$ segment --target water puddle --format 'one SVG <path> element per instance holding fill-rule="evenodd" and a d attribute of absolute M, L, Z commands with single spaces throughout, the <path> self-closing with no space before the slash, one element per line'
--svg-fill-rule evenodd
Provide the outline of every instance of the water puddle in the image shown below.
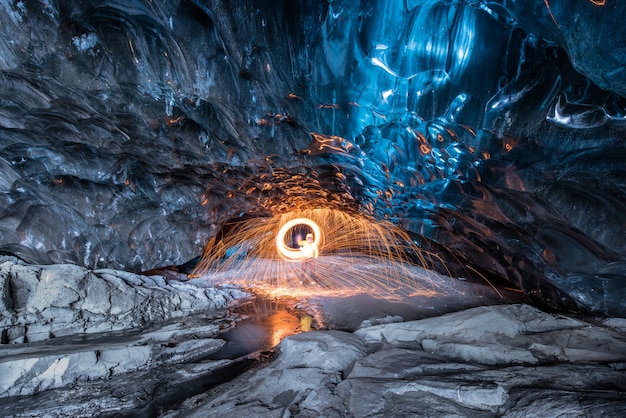
<path fill-rule="evenodd" d="M 228 316 L 236 318 L 234 324 L 214 337 L 226 341 L 225 345 L 219 350 L 206 357 L 194 359 L 193 364 L 220 364 L 214 370 L 184 382 L 172 385 L 160 384 L 153 397 L 142 406 L 123 411 L 119 411 L 111 415 L 117 417 L 150 417 L 167 415 L 166 411 L 176 410 L 181 403 L 192 397 L 209 392 L 215 388 L 226 385 L 241 374 L 273 358 L 273 349 L 287 336 L 311 330 L 312 317 L 295 307 L 296 302 L 291 300 L 276 301 L 260 297 L 256 297 L 240 301 L 239 305 L 231 309 Z"/>
<path fill-rule="evenodd" d="M 235 326 L 221 333 L 218 337 L 226 341 L 225 346 L 208 358 L 212 360 L 231 359 L 236 359 L 256 352 L 270 350 L 277 346 L 285 337 L 302 332 L 306 332 L 311 330 L 313 319 L 310 315 L 295 308 L 295 303 L 291 301 L 274 301 L 258 297 L 247 301 L 232 311 L 242 319 Z"/>

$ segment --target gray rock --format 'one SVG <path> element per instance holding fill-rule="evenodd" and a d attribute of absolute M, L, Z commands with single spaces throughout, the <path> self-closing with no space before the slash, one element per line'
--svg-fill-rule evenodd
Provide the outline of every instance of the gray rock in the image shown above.
<path fill-rule="evenodd" d="M 145 333 L 91 335 L 80 338 L 70 337 L 56 338 L 34 346 L 6 345 L 0 352 L 0 397 L 32 395 L 53 389 L 65 387 L 79 382 L 95 380 L 129 373 L 144 369 L 155 368 L 188 362 L 204 357 L 219 350 L 224 344 L 223 340 L 214 338 L 220 328 L 216 325 L 197 325 L 186 328 L 184 324 L 171 324 L 152 329 Z"/>
<path fill-rule="evenodd" d="M 479 307 L 434 318 L 396 324 L 384 324 L 357 330 L 356 334 L 362 336 L 369 342 L 385 342 L 398 346 L 420 346 L 425 350 L 451 359 L 482 364 L 535 364 L 556 361 L 623 361 L 626 357 L 626 342 L 616 332 L 575 319 L 558 315 L 550 315 L 527 305 L 504 305 L 493 307 Z"/>
<path fill-rule="evenodd" d="M 507 406 L 507 411 L 501 416 L 509 418 L 536 416 L 607 417 L 619 417 L 626 416 L 626 402 L 617 400 L 613 393 L 605 393 L 601 391 L 595 391 L 588 393 L 566 390 L 547 390 L 539 391 L 525 388 L 521 388 L 513 394 Z"/>
<path fill-rule="evenodd" d="M 165 413 L 166 417 L 222 415 L 282 417 L 346 417 L 457 416 L 461 417 L 524 416 L 584 416 L 621 417 L 626 409 L 623 393 L 626 389 L 626 347 L 621 320 L 580 319 L 548 314 L 526 305 L 504 305 L 476 308 L 422 320 L 402 323 L 388 323 L 360 329 L 353 334 L 336 331 L 311 332 L 288 337 L 280 344 L 277 359 L 263 368 L 243 375 L 223 390 L 190 399 L 179 408 Z"/>
<path fill-rule="evenodd" d="M 348 333 L 336 331 L 328 331 L 321 333 L 304 333 L 291 336 L 283 340 L 277 348 L 281 354 L 273 367 L 280 369 L 311 368 L 318 368 L 325 373 L 349 370 L 357 359 L 363 357 L 368 351 L 363 340 L 359 337 Z"/>
<path fill-rule="evenodd" d="M 195 286 L 193 281 L 183 283 L 175 281 L 168 283 L 160 276 L 147 277 L 127 272 L 108 269 L 92 271 L 79 266 L 64 264 L 45 266 L 25 265 L 8 260 L 0 263 L 0 310 L 1 315 L 0 322 L 4 343 L 19 343 L 41 341 L 51 338 L 77 334 L 129 329 L 141 326 L 148 322 L 160 321 L 223 308 L 244 293 L 226 289 L 206 289 Z"/>
<path fill-rule="evenodd" d="M 214 390 L 202 391 L 204 383 L 238 365 L 234 360 L 205 360 L 225 344 L 217 335 L 224 324 L 232 324 L 233 318 L 207 313 L 226 306 L 245 293 L 232 289 L 203 287 L 207 283 L 180 282 L 110 270 L 91 271 L 74 266 L 29 266 L 5 260 L 1 267 L 3 343 L 0 347 L 0 416 L 83 416 L 103 414 L 156 415 L 162 410 L 162 417 L 249 416 L 278 417 L 400 417 L 413 416 L 506 417 L 558 415 L 620 417 L 626 412 L 626 338 L 626 319 L 579 318 L 550 314 L 526 305 L 483 306 L 416 321 L 400 322 L 396 316 L 367 322 L 354 333 L 332 330 L 303 333 L 285 338 L 277 347 L 275 360 L 259 364 Z"/>

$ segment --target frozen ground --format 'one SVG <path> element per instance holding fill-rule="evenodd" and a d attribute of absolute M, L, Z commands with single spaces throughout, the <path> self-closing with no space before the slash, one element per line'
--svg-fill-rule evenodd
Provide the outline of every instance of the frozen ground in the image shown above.
<path fill-rule="evenodd" d="M 582 320 L 560 315 L 550 315 L 529 306 L 517 304 L 474 308 L 424 320 L 368 326 L 353 333 L 337 331 L 320 331 L 287 337 L 279 346 L 276 360 L 259 369 L 248 371 L 224 388 L 188 399 L 178 410 L 161 415 L 169 417 L 225 416 L 231 414 L 238 416 L 288 417 L 323 417 L 492 416 L 553 416 L 622 417 L 626 412 L 626 343 L 624 336 L 626 320 Z"/>
<path fill-rule="evenodd" d="M 546 313 L 523 302 L 519 293 L 503 293 L 502 299 L 491 288 L 447 278 L 448 294 L 410 296 L 403 301 L 381 299 L 371 295 L 315 296 L 250 302 L 247 294 L 230 287 L 211 287 L 206 280 L 181 281 L 112 270 L 91 270 L 69 265 L 38 266 L 22 264 L 15 259 L 5 259 L 0 265 L 3 343 L 0 347 L 0 415 L 8 417 L 149 416 L 176 417 L 199 416 L 337 417 L 476 416 L 624 416 L 626 409 L 626 319 L 583 317 Z"/>

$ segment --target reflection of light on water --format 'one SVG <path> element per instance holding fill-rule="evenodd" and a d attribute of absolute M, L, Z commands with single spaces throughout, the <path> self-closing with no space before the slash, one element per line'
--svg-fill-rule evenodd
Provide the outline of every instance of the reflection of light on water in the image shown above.
<path fill-rule="evenodd" d="M 300 320 L 285 310 L 281 310 L 268 317 L 268 323 L 271 330 L 270 337 L 270 344 L 272 347 L 277 345 L 286 337 L 293 334 L 297 331 L 300 324 Z"/>
<path fill-rule="evenodd" d="M 340 296 L 357 293 L 368 293 L 383 297 L 395 297 L 419 294 L 424 295 L 437 293 L 439 284 L 435 273 L 425 281 L 426 270 L 418 279 L 410 267 L 416 264 L 427 267 L 437 256 L 421 252 L 404 231 L 389 222 L 377 221 L 364 215 L 329 209 L 312 209 L 295 211 L 264 218 L 248 219 L 235 224 L 229 233 L 220 240 L 213 239 L 206 247 L 202 258 L 191 277 L 201 277 L 214 284 L 232 284 L 273 296 L 304 296 L 317 295 Z M 286 260 L 277 252 L 276 235 L 286 235 L 284 226 L 293 227 L 301 224 L 319 226 L 320 231 L 313 231 L 319 240 L 315 248 L 320 256 Z"/>
<path fill-rule="evenodd" d="M 212 359 L 237 358 L 258 352 L 271 349 L 279 344 L 285 337 L 302 332 L 312 331 L 312 317 L 296 308 L 292 298 L 285 298 L 281 301 L 259 297 L 252 299 L 243 300 L 240 305 L 233 309 L 240 319 L 235 327 L 230 328 L 219 335 L 227 342 L 223 349 L 211 356 Z"/>

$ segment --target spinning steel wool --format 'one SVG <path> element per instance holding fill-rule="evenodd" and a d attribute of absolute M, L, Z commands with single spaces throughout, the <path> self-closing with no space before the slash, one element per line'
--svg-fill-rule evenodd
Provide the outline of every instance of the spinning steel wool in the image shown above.
<path fill-rule="evenodd" d="M 202 257 L 192 276 L 201 277 L 215 283 L 228 283 L 274 294 L 284 292 L 291 294 L 295 292 L 337 294 L 367 292 L 386 297 L 411 294 L 436 292 L 435 274 L 416 268 L 416 264 L 427 267 L 432 254 L 425 254 L 415 245 L 406 232 L 389 222 L 376 220 L 365 215 L 324 208 L 317 208 L 283 213 L 270 217 L 249 219 L 229 224 L 229 231 L 221 236 L 215 237 L 207 244 Z M 416 274 L 426 275 L 427 279 L 416 280 Z"/>

